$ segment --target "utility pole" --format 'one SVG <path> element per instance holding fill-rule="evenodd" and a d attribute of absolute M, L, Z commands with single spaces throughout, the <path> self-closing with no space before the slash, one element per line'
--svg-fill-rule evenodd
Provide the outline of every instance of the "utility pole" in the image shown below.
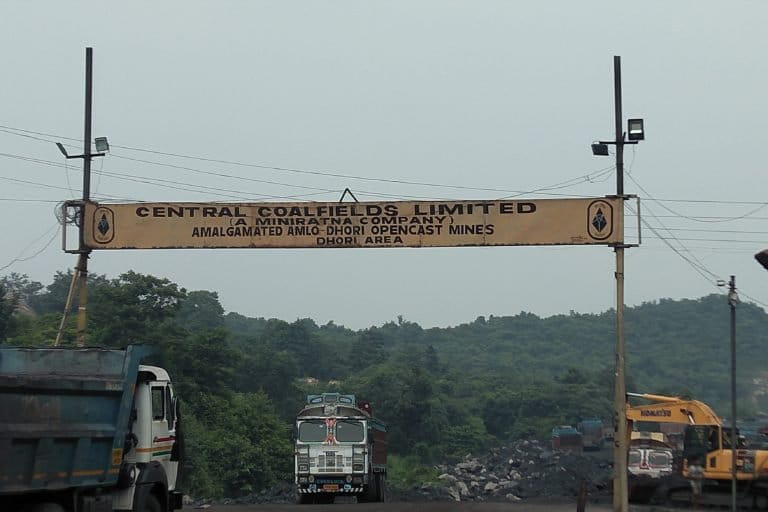
<path fill-rule="evenodd" d="M 736 425 L 737 412 L 736 397 L 736 305 L 738 302 L 738 296 L 736 292 L 735 277 L 731 274 L 729 284 L 728 301 L 730 309 L 730 344 L 731 366 L 731 450 L 732 454 L 731 467 L 731 508 L 733 512 L 737 512 L 737 461 L 738 441 Z"/>
<path fill-rule="evenodd" d="M 68 159 L 83 158 L 83 178 L 82 201 L 65 201 L 65 209 L 70 205 L 79 207 L 75 221 L 79 228 L 78 249 L 73 251 L 64 247 L 65 252 L 78 254 L 78 260 L 70 287 L 64 312 L 56 339 L 55 346 L 60 342 L 74 291 L 76 282 L 79 291 L 78 304 L 77 331 L 77 346 L 84 346 L 86 342 L 87 308 L 88 296 L 87 284 L 88 268 L 88 260 L 91 249 L 85 245 L 85 206 L 90 200 L 91 162 L 92 158 L 105 156 L 104 152 L 93 153 L 91 149 L 92 131 L 92 103 L 93 69 L 92 63 L 93 51 L 92 47 L 86 47 L 85 85 L 84 150 L 82 155 L 69 155 L 62 143 L 56 143 L 62 154 Z M 97 151 L 101 142 L 105 150 L 108 150 L 107 139 L 104 137 L 96 140 Z M 66 209 L 64 215 L 66 217 Z"/>
<path fill-rule="evenodd" d="M 88 294 L 87 286 L 89 249 L 85 246 L 84 234 L 85 226 L 85 204 L 90 201 L 91 158 L 92 120 L 92 63 L 93 51 L 92 47 L 86 47 L 85 89 L 84 149 L 83 156 L 83 184 L 82 197 L 83 205 L 80 212 L 79 239 L 79 248 L 78 261 L 76 269 L 79 275 L 79 288 L 77 330 L 77 346 L 84 346 L 86 342 L 87 308 Z"/>
<path fill-rule="evenodd" d="M 615 139 L 608 141 L 600 141 L 592 144 L 592 153 L 596 156 L 609 156 L 608 145 L 616 145 L 616 196 L 618 203 L 616 214 L 619 240 L 612 245 L 615 253 L 616 307 L 615 381 L 614 398 L 614 449 L 613 512 L 628 512 L 628 437 L 626 415 L 626 393 L 624 323 L 624 249 L 639 245 L 626 243 L 624 237 L 624 202 L 633 196 L 624 193 L 624 164 L 623 159 L 624 145 L 637 143 L 645 138 L 643 119 L 628 119 L 628 140 L 625 140 L 625 133 L 623 129 L 621 72 L 621 56 L 614 56 Z"/>
<path fill-rule="evenodd" d="M 614 461 L 613 504 L 614 512 L 628 512 L 628 490 L 627 471 L 628 443 L 626 415 L 625 353 L 624 340 L 624 244 L 623 226 L 624 210 L 623 156 L 624 138 L 622 114 L 621 67 L 621 56 L 614 56 L 615 129 L 617 194 L 619 201 L 617 216 L 620 229 L 620 238 L 614 247 L 616 266 L 616 327 L 614 411 L 617 424 L 615 434 L 618 440 L 614 440 Z"/>

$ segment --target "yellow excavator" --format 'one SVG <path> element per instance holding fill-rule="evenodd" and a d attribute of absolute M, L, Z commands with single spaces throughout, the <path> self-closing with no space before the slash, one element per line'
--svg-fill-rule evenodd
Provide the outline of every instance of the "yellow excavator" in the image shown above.
<path fill-rule="evenodd" d="M 679 423 L 686 424 L 682 457 L 682 477 L 690 478 L 688 466 L 694 462 L 703 467 L 703 493 L 699 503 L 727 506 L 730 502 L 732 470 L 731 429 L 725 426 L 715 412 L 706 404 L 700 401 L 660 395 L 627 393 L 627 397 L 641 398 L 652 403 L 646 405 L 626 406 L 628 433 L 632 433 L 635 422 Z M 768 450 L 754 450 L 738 442 L 736 456 L 738 501 L 740 505 L 759 510 L 768 510 Z M 666 482 L 663 489 L 667 499 L 674 502 L 681 501 L 690 503 L 691 489 L 684 480 Z"/>

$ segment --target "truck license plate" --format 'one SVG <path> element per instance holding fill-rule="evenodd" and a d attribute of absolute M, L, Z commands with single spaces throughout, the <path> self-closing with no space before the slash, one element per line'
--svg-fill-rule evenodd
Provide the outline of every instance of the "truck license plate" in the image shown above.
<path fill-rule="evenodd" d="M 337 484 L 325 484 L 324 483 L 323 488 L 325 491 L 338 491 L 339 489 L 339 485 Z"/>

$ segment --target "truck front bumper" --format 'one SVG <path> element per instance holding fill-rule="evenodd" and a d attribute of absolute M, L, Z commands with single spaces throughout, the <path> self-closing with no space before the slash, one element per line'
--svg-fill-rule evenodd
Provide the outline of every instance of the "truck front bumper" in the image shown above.
<path fill-rule="evenodd" d="M 346 484 L 336 487 L 332 487 L 327 484 L 323 485 L 314 484 L 310 484 L 304 488 L 301 484 L 297 488 L 297 492 L 300 494 L 317 494 L 322 493 L 345 494 L 352 494 L 364 492 L 363 486 L 354 486 L 351 484 Z"/>
<path fill-rule="evenodd" d="M 302 475 L 298 476 L 297 491 L 300 494 L 331 493 L 351 494 L 363 492 L 364 488 L 364 475 L 350 475 L 340 474 L 338 475 Z"/>

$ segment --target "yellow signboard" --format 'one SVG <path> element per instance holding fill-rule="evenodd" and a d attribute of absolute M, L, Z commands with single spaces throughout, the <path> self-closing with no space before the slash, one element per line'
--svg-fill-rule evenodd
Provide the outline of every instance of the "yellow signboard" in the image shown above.
<path fill-rule="evenodd" d="M 345 203 L 332 202 L 271 203 L 133 203 L 109 204 L 87 203 L 85 211 L 85 245 L 93 249 L 251 248 L 343 248 L 492 246 L 519 245 L 581 245 L 612 244 L 620 241 L 623 228 L 619 223 L 618 209 L 622 206 L 616 198 L 590 198 L 586 199 L 367 202 Z"/>

